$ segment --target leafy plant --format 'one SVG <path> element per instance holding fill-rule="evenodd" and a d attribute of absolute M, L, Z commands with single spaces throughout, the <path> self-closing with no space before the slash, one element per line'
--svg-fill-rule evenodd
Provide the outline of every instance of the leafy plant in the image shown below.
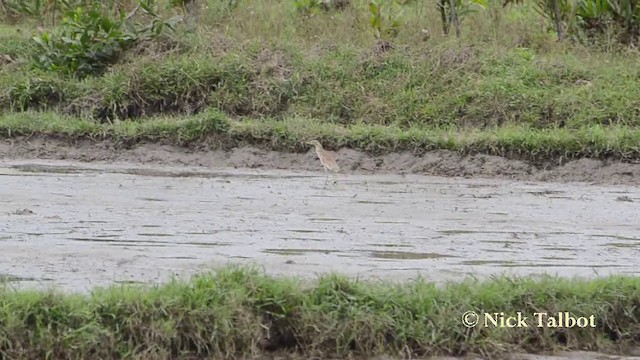
<path fill-rule="evenodd" d="M 460 24 L 464 18 L 473 13 L 484 10 L 488 7 L 488 0 L 438 0 L 438 7 L 440 12 L 443 25 L 443 33 L 448 35 L 450 24 L 453 24 L 456 32 L 456 36 L 460 38 Z"/>
<path fill-rule="evenodd" d="M 161 20 L 151 7 L 149 1 L 141 1 L 138 6 L 154 18 L 149 25 L 141 26 L 133 23 L 130 19 L 133 13 L 126 17 L 122 12 L 117 20 L 111 18 L 100 3 L 95 2 L 86 7 L 79 6 L 67 12 L 63 20 L 61 31 L 57 33 L 45 32 L 33 38 L 37 48 L 32 62 L 35 67 L 51 71 L 61 72 L 67 75 L 83 78 L 89 75 L 99 74 L 108 66 L 116 61 L 124 51 L 131 47 L 136 41 L 158 37 L 166 27 L 173 29 L 178 19 Z"/>
<path fill-rule="evenodd" d="M 622 41 L 633 44 L 637 44 L 640 33 L 640 8 L 637 7 L 636 0 L 607 0 L 609 8 L 613 17 L 616 21 L 618 25 L 624 29 L 624 34 L 625 38 Z"/>
<path fill-rule="evenodd" d="M 397 34 L 401 25 L 400 18 L 401 12 L 399 0 L 369 0 L 370 24 L 375 37 L 379 40 L 385 37 L 395 37 Z"/>
<path fill-rule="evenodd" d="M 610 26 L 614 25 L 623 30 L 624 42 L 636 43 L 639 35 L 639 27 L 640 12 L 635 6 L 635 0 L 537 0 L 534 7 L 539 14 L 553 22 L 559 39 L 563 39 L 566 33 L 578 37 L 583 34 L 591 37 L 605 32 Z"/>
<path fill-rule="evenodd" d="M 306 15 L 314 14 L 319 12 L 321 7 L 321 0 L 293 0 L 294 7 L 297 11 Z"/>

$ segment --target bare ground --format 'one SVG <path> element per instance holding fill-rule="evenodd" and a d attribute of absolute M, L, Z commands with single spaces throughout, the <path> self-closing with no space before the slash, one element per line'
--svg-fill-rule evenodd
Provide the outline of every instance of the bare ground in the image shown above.
<path fill-rule="evenodd" d="M 568 161 L 550 161 L 545 164 L 533 164 L 523 161 L 481 154 L 465 156 L 446 150 L 431 151 L 421 155 L 405 152 L 375 156 L 351 149 L 339 149 L 336 154 L 343 173 L 352 174 L 390 173 L 397 174 L 418 174 L 439 176 L 494 177 L 517 180 L 569 182 L 588 182 L 597 184 L 626 185 L 640 185 L 640 163 L 625 163 L 617 161 L 586 159 Z M 312 149 L 305 153 L 283 153 L 252 147 L 237 148 L 227 151 L 210 149 L 206 145 L 189 148 L 153 143 L 141 143 L 130 146 L 123 146 L 110 141 L 94 141 L 86 140 L 74 141 L 40 137 L 36 138 L 17 138 L 0 140 L 0 159 L 29 159 L 72 160 L 86 162 L 124 162 L 142 164 L 184 165 L 217 168 L 253 168 L 291 170 L 323 170 Z"/>
<path fill-rule="evenodd" d="M 52 285 L 68 291 L 82 291 L 114 283 L 151 283 L 167 281 L 172 275 L 187 276 L 231 263 L 260 265 L 270 274 L 313 278 L 318 274 L 333 271 L 362 278 L 405 280 L 419 275 L 433 282 L 455 281 L 471 276 L 479 278 L 506 273 L 512 275 L 551 275 L 590 277 L 613 274 L 639 274 L 637 255 L 640 248 L 636 204 L 640 199 L 638 187 L 513 181 L 504 179 L 461 179 L 415 175 L 375 174 L 342 174 L 332 183 L 320 172 L 257 169 L 251 170 L 208 170 L 197 166 L 121 163 L 84 165 L 70 160 L 4 160 L 0 161 L 0 275 L 11 282 L 45 286 Z"/>
<path fill-rule="evenodd" d="M 168 145 L 141 144 L 125 148 L 108 141 L 71 143 L 51 138 L 0 140 L 0 161 L 10 165 L 0 177 L 0 212 L 3 247 L 0 275 L 15 283 L 56 283 L 71 288 L 119 282 L 154 282 L 168 275 L 202 270 L 221 265 L 234 256 L 232 243 L 246 257 L 253 257 L 278 273 L 321 273 L 331 262 L 362 267 L 357 257 L 329 259 L 336 249 L 326 249 L 331 239 L 350 233 L 358 235 L 362 220 L 373 220 L 373 233 L 361 233 L 360 239 L 371 238 L 371 243 L 340 242 L 353 254 L 366 254 L 360 259 L 387 274 L 403 270 L 431 272 L 449 261 L 465 260 L 465 270 L 492 272 L 508 269 L 514 273 L 553 269 L 566 274 L 586 273 L 591 266 L 603 275 L 607 263 L 612 273 L 633 272 L 638 247 L 637 226 L 633 224 L 633 203 L 638 201 L 636 189 L 564 186 L 497 181 L 478 183 L 474 181 L 402 180 L 349 176 L 340 180 L 341 186 L 320 190 L 323 179 L 301 174 L 269 175 L 269 169 L 323 171 L 312 150 L 304 154 L 285 154 L 253 148 L 238 148 L 230 151 L 182 148 Z M 436 151 L 420 156 L 407 153 L 372 156 L 349 149 L 338 150 L 338 159 L 346 174 L 394 173 L 497 178 L 520 180 L 583 181 L 602 184 L 637 185 L 640 180 L 640 165 L 583 159 L 544 169 L 521 161 L 482 155 L 463 157 L 448 151 Z M 514 354 L 503 358 L 516 360 L 637 359 L 640 352 L 630 351 L 626 357 L 586 352 L 559 353 L 552 355 Z M 36 159 L 129 164 L 143 166 L 134 170 L 116 166 L 96 169 L 52 168 L 24 165 Z M 251 175 L 245 178 L 217 173 L 184 172 L 186 167 L 237 168 L 261 168 L 262 175 Z M 241 230 L 252 226 L 266 229 L 279 223 L 286 227 L 248 237 Z M 442 245 L 437 249 L 432 241 L 410 238 L 412 224 Z M 344 219 L 322 214 L 345 208 Z M 218 221 L 226 213 L 225 223 L 239 221 L 236 227 L 226 227 Z M 453 257 L 439 257 L 426 251 L 450 252 Z M 398 201 L 409 206 L 405 212 L 393 208 Z M 258 186 L 260 195 L 241 194 Z M 348 213 L 354 215 L 351 227 L 344 223 Z M 317 253 L 299 250 L 317 244 Z M 438 204 L 441 214 L 434 217 L 434 204 Z M 205 216 L 193 222 L 200 209 Z M 466 260 L 460 247 L 470 250 Z M 463 270 L 449 276 L 455 278 L 465 274 Z M 495 230 L 481 232 L 482 225 Z M 360 216 L 354 209 L 370 212 Z M 336 207 L 335 199 L 346 203 Z M 263 248 L 251 252 L 252 245 Z M 195 236 L 197 241 L 184 243 Z M 189 229 L 174 229 L 178 225 Z"/>

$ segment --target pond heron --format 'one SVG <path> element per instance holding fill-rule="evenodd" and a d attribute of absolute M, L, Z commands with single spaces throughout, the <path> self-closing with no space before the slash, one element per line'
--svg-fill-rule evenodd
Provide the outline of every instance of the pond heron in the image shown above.
<path fill-rule="evenodd" d="M 331 152 L 325 150 L 319 141 L 315 140 L 312 140 L 305 143 L 307 144 L 315 146 L 315 150 L 318 157 L 325 171 L 325 172 L 329 173 L 329 171 L 332 175 L 338 173 L 340 169 L 339 165 L 338 165 L 334 156 Z M 324 185 L 328 180 L 328 175 L 326 180 Z"/>

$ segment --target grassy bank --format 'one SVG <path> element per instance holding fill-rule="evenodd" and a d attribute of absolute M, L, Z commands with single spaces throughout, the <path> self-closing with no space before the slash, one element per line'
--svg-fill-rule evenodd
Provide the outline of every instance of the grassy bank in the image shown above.
<path fill-rule="evenodd" d="M 594 125 L 577 129 L 538 129 L 523 125 L 502 126 L 491 129 L 469 129 L 463 132 L 451 126 L 430 128 L 419 126 L 404 128 L 392 125 L 388 126 L 360 124 L 347 126 L 302 118 L 274 119 L 233 119 L 215 109 L 179 118 L 156 116 L 140 122 L 124 121 L 111 124 L 98 123 L 88 119 L 61 115 L 50 112 L 27 112 L 0 115 L 0 137 L 49 136 L 74 140 L 82 139 L 111 140 L 124 147 L 141 142 L 156 142 L 187 146 L 206 144 L 218 148 L 229 149 L 234 147 L 250 145 L 279 151 L 294 152 L 308 151 L 308 146 L 303 142 L 312 138 L 320 139 L 327 148 L 335 149 L 345 147 L 364 150 L 372 154 L 381 154 L 391 152 L 409 151 L 419 154 L 428 150 L 445 149 L 464 154 L 482 153 L 539 162 L 560 158 L 565 160 L 586 157 L 632 160 L 640 158 L 640 128 L 631 127 Z"/>
<path fill-rule="evenodd" d="M 228 268 L 184 282 L 175 282 L 145 290 L 137 288 L 112 288 L 94 292 L 91 296 L 69 295 L 21 290 L 0 290 L 0 351 L 7 358 L 34 359 L 52 358 L 151 359 L 189 359 L 209 357 L 222 358 L 279 351 L 303 351 L 305 356 L 343 356 L 350 353 L 365 355 L 381 354 L 423 356 L 439 354 L 460 355 L 474 353 L 487 355 L 518 351 L 536 352 L 565 349 L 620 351 L 639 340 L 640 332 L 638 303 L 640 299 L 640 281 L 636 278 L 612 277 L 589 281 L 548 278 L 538 280 L 498 278 L 481 282 L 471 281 L 438 287 L 422 280 L 403 284 L 358 282 L 337 276 L 326 276 L 311 284 L 288 278 L 272 278 L 246 268 Z M 514 328 L 485 327 L 467 328 L 460 322 L 465 311 L 514 314 L 520 312 L 529 317 L 528 327 Z M 594 317 L 595 327 L 573 328 L 538 327 L 533 312 L 557 313 L 566 311 L 576 316 Z"/>
<path fill-rule="evenodd" d="M 375 151 L 424 150 L 440 148 L 539 159 L 585 157 L 639 159 L 640 95 L 636 82 L 640 69 L 634 50 L 620 48 L 605 39 L 587 46 L 569 42 L 557 44 L 552 33 L 543 28 L 530 5 L 510 6 L 489 17 L 486 13 L 466 16 L 461 39 L 442 36 L 436 7 L 429 3 L 408 1 L 400 17 L 402 24 L 389 49 L 373 37 L 365 3 L 357 2 L 344 9 L 308 15 L 297 13 L 291 2 L 246 0 L 223 10 L 211 6 L 225 2 L 209 1 L 197 21 L 188 17 L 174 32 L 153 41 L 140 41 L 100 75 L 80 78 L 34 68 L 32 58 L 39 52 L 31 36 L 39 34 L 32 19 L 19 19 L 15 25 L 0 26 L 0 53 L 6 57 L 0 71 L 0 133 L 3 137 L 27 133 L 45 133 L 63 136 L 106 136 L 135 141 L 146 139 L 188 145 L 193 138 L 213 137 L 224 140 L 221 144 L 257 143 L 279 150 L 301 149 L 300 139 L 320 138 L 331 147 L 344 146 Z M 192 120 L 213 113 L 228 120 L 226 128 L 213 128 Z M 47 20 L 42 25 L 55 33 L 60 25 L 52 28 Z"/>

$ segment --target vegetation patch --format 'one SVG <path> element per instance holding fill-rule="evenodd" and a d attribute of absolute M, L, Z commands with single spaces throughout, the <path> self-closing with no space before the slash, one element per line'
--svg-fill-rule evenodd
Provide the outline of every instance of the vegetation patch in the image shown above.
<path fill-rule="evenodd" d="M 29 112 L 0 115 L 0 137 L 32 136 L 59 137 L 70 139 L 110 140 L 123 146 L 128 146 L 143 142 L 156 142 L 188 147 L 205 145 L 226 149 L 245 146 L 255 146 L 271 150 L 290 152 L 303 152 L 309 149 L 303 142 L 318 138 L 328 149 L 338 149 L 344 147 L 361 150 L 372 155 L 406 151 L 419 155 L 431 150 L 446 149 L 465 155 L 481 153 L 531 161 L 535 164 L 545 164 L 550 159 L 566 161 L 585 157 L 633 160 L 640 156 L 640 130 L 634 127 L 594 125 L 577 129 L 537 129 L 524 126 L 504 126 L 481 130 L 469 130 L 462 133 L 454 127 L 427 128 L 416 126 L 407 128 L 362 124 L 346 126 L 307 118 L 293 118 L 282 120 L 270 118 L 259 120 L 246 119 L 238 120 L 230 117 L 216 109 L 210 109 L 192 116 L 174 117 L 158 116 L 135 122 L 129 121 L 102 124 L 83 118 L 64 116 L 50 112 Z"/>
<path fill-rule="evenodd" d="M 640 125 L 640 95 L 636 82 L 640 70 L 633 47 L 635 17 L 627 14 L 622 0 L 583 0 L 574 6 L 561 0 L 539 0 L 530 4 L 469 0 L 434 4 L 417 1 L 384 0 L 368 1 L 321 0 L 305 1 L 143 1 L 97 2 L 7 0 L 0 15 L 10 21 L 0 27 L 0 107 L 5 135 L 42 131 L 42 124 L 27 130 L 30 121 L 20 124 L 7 118 L 27 119 L 40 110 L 48 113 L 43 118 L 85 126 L 74 130 L 65 124 L 66 133 L 78 136 L 90 128 L 105 134 L 115 134 L 120 129 L 157 129 L 163 123 L 161 134 L 139 130 L 135 133 L 165 141 L 186 143 L 184 135 L 169 132 L 213 112 L 232 124 L 224 133 L 225 145 L 238 141 L 270 143 L 273 149 L 298 148 L 300 138 L 323 137 L 328 144 L 380 151 L 407 149 L 423 151 L 436 147 L 534 158 L 592 156 L 634 160 L 637 155 L 637 130 Z M 290 124 L 311 131 L 305 134 L 295 133 Z M 335 129 L 325 135 L 320 129 Z M 449 35 L 450 24 L 457 30 Z"/>
<path fill-rule="evenodd" d="M 96 290 L 89 296 L 37 291 L 0 289 L 0 353 L 9 358 L 34 359 L 52 358 L 160 359 L 226 358 L 277 351 L 296 352 L 306 356 L 387 355 L 422 357 L 433 355 L 451 355 L 480 354 L 486 356 L 522 351 L 535 352 L 574 349 L 617 352 L 636 342 L 640 334 L 640 282 L 637 278 L 611 277 L 590 280 L 503 278 L 481 281 L 468 281 L 439 286 L 420 279 L 402 284 L 355 281 L 338 275 L 327 275 L 312 283 L 304 283 L 292 278 L 273 278 L 248 268 L 226 268 L 211 274 L 198 276 L 187 282 L 176 281 L 157 287 L 118 287 Z M 520 312 L 530 326 L 511 328 L 480 324 L 475 327 L 464 326 L 461 319 L 466 311 L 514 316 Z M 546 313 L 557 318 L 559 312 L 568 312 L 575 317 L 592 318 L 593 325 L 573 328 L 541 326 L 533 313 Z"/>

